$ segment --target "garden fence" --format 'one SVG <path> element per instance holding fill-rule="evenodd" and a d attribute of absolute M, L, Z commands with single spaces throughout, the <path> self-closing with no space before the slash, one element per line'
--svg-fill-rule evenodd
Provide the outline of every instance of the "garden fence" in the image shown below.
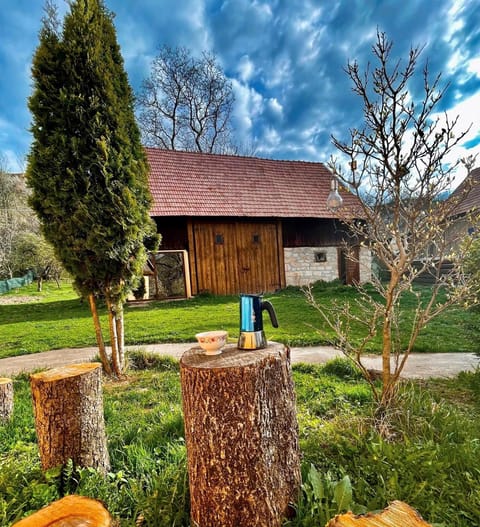
<path fill-rule="evenodd" d="M 16 289 L 29 284 L 34 280 L 34 275 L 32 271 L 28 271 L 26 275 L 23 276 L 0 281 L 0 294 L 3 294 L 11 290 Z"/>

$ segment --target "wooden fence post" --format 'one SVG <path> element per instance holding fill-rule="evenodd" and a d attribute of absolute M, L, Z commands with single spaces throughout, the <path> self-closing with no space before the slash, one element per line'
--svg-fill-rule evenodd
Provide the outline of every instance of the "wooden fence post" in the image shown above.
<path fill-rule="evenodd" d="M 85 467 L 92 467 L 105 474 L 109 469 L 109 458 L 106 441 L 103 411 L 102 384 L 102 365 L 98 363 L 85 363 L 61 367 L 30 375 L 30 380 L 35 412 L 35 422 L 43 471 L 64 464 L 70 459 L 77 465 Z"/>
<path fill-rule="evenodd" d="M 191 502 L 191 525 L 201 527 L 235 526 L 240 527 L 275 527 L 280 525 L 290 503 L 296 499 L 300 481 L 300 461 L 294 387 L 291 375 L 289 351 L 282 344 L 272 343 L 265 350 L 241 351 L 234 346 L 227 346 L 221 355 L 207 356 L 198 347 L 187 351 L 180 360 L 180 367 Z"/>
<path fill-rule="evenodd" d="M 13 381 L 9 378 L 0 378 L 0 424 L 9 421 L 13 413 L 14 401 Z"/>

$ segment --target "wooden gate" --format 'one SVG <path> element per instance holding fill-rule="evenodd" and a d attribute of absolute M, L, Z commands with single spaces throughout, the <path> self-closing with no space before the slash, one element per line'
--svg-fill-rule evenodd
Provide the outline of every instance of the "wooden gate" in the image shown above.
<path fill-rule="evenodd" d="M 256 223 L 242 222 L 218 223 L 196 222 L 191 229 L 191 235 L 189 240 L 191 258 L 193 289 L 194 294 L 203 291 L 222 295 L 227 294 L 271 292 L 283 287 L 285 282 L 281 241 L 281 225 L 276 223 Z"/>

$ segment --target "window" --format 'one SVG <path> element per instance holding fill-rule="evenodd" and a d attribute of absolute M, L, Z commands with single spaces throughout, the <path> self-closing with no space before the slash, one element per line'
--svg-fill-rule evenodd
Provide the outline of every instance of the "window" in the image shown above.
<path fill-rule="evenodd" d="M 320 252 L 315 252 L 314 255 L 314 261 L 317 262 L 325 262 L 327 261 L 326 252 L 322 251 Z"/>
<path fill-rule="evenodd" d="M 260 235 L 258 234 L 254 234 L 252 238 L 253 243 L 255 244 L 259 244 L 260 242 Z"/>
<path fill-rule="evenodd" d="M 215 234 L 215 244 L 218 245 L 223 245 L 224 243 L 224 238 L 222 234 Z"/>

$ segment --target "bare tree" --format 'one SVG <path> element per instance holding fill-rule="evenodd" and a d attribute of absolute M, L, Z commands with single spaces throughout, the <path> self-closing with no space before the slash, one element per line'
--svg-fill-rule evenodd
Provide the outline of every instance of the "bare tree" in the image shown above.
<path fill-rule="evenodd" d="M 137 98 L 137 105 L 139 109 L 139 123 L 145 144 L 166 149 L 195 151 L 212 153 L 232 151 L 230 121 L 234 100 L 232 86 L 218 64 L 214 55 L 204 52 L 200 58 L 194 58 L 186 48 L 172 48 L 164 45 L 152 63 L 150 76 L 143 82 L 141 91 Z"/>
<path fill-rule="evenodd" d="M 370 247 L 372 254 L 388 272 L 386 282 L 372 276 L 374 292 L 360 286 L 359 306 L 342 305 L 328 311 L 308 292 L 309 301 L 322 313 L 328 325 L 336 331 L 339 346 L 360 368 L 370 383 L 381 415 L 395 400 L 400 376 L 421 329 L 450 305 L 469 299 L 472 287 L 469 277 L 463 274 L 461 265 L 471 240 L 462 245 L 444 235 L 459 201 L 439 199 L 451 185 L 456 164 L 447 164 L 446 157 L 457 144 L 461 143 L 467 132 L 454 133 L 458 118 L 452 119 L 445 114 L 437 118 L 438 107 L 446 88 L 440 87 L 440 74 L 430 81 L 427 63 L 423 70 L 423 96 L 418 102 L 410 89 L 422 48 L 411 48 L 407 62 L 393 62 L 391 55 L 392 44 L 383 33 L 378 32 L 373 51 L 377 63 L 361 73 L 357 61 L 348 64 L 346 72 L 353 83 L 353 90 L 362 100 L 365 122 L 363 127 L 350 130 L 350 138 L 346 142 L 333 137 L 334 146 L 347 158 L 349 167 L 346 171 L 333 159 L 330 166 L 341 183 L 360 198 L 360 210 L 351 210 L 344 206 L 337 211 L 340 218 L 357 237 Z M 379 390 L 361 360 L 368 345 L 378 334 L 382 338 L 382 386 Z M 402 320 L 401 301 L 406 293 L 416 296 L 415 315 L 405 336 L 405 324 Z M 434 284 L 427 299 L 413 286 L 414 280 L 423 273 L 431 273 Z M 363 341 L 353 343 L 349 330 L 353 323 L 364 328 Z M 452 270 L 444 272 L 446 261 L 454 262 Z M 404 333 L 399 332 L 401 320 Z M 448 289 L 448 295 L 439 294 Z"/>

